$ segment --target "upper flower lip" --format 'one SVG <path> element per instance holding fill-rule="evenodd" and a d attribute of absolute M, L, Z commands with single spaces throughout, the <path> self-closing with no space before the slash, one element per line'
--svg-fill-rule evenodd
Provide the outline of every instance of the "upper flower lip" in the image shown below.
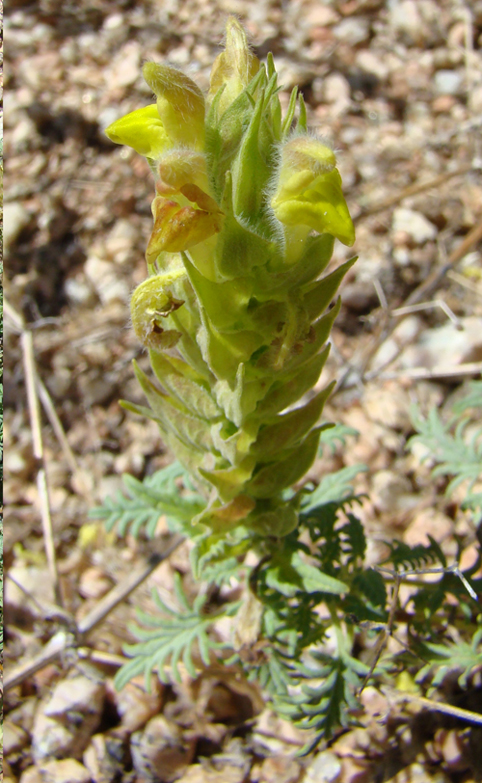
<path fill-rule="evenodd" d="M 111 124 L 105 131 L 106 135 L 115 143 L 127 145 L 146 157 L 156 160 L 167 150 L 175 146 L 182 146 L 194 149 L 203 149 L 204 142 L 205 101 L 201 90 L 188 76 L 171 67 L 150 62 L 144 65 L 143 72 L 144 77 L 156 96 L 157 102 L 141 109 L 137 109 Z"/>

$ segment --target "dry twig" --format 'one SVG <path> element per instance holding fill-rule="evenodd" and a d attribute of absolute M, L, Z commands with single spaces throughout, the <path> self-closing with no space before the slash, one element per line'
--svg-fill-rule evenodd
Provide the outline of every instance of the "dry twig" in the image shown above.
<path fill-rule="evenodd" d="M 406 701 L 417 704 L 421 707 L 425 707 L 433 711 L 437 711 L 468 722 L 482 726 L 482 715 L 465 709 L 460 708 L 441 702 L 414 694 L 398 691 L 388 686 L 383 686 L 382 691 L 387 695 L 400 702 Z"/>
<path fill-rule="evenodd" d="M 91 631 L 120 603 L 128 597 L 162 562 L 168 558 L 184 539 L 177 535 L 170 538 L 162 551 L 152 554 L 146 562 L 133 571 L 131 575 L 113 588 L 76 626 L 73 620 L 70 631 L 62 630 L 53 636 L 40 653 L 8 674 L 4 681 L 4 690 L 6 691 L 20 684 L 26 679 L 57 659 L 70 649 L 74 649 L 86 639 Z"/>
<path fill-rule="evenodd" d="M 392 196 L 381 200 L 365 207 L 361 211 L 354 219 L 355 225 L 366 217 L 376 214 L 397 205 L 406 199 L 412 196 L 417 195 L 431 189 L 436 188 L 450 179 L 457 176 L 462 176 L 475 169 L 472 163 L 452 171 L 448 171 L 432 179 L 425 182 L 415 182 Z"/>
<path fill-rule="evenodd" d="M 33 347 L 32 333 L 24 327 L 21 333 L 21 342 L 31 430 L 32 434 L 33 452 L 37 465 L 37 485 L 44 542 L 48 566 L 56 601 L 60 607 L 64 605 L 60 587 L 60 583 L 56 559 L 53 529 L 42 437 L 40 409 L 37 391 L 37 375 Z"/>
<path fill-rule="evenodd" d="M 405 317 L 411 307 L 430 297 L 446 275 L 482 238 L 482 220 L 476 224 L 449 256 L 446 262 L 438 266 L 408 297 L 399 310 L 405 311 L 401 317 Z M 351 362 L 347 363 L 345 371 L 338 381 L 336 391 L 344 386 L 349 376 L 355 374 L 360 381 L 364 379 L 371 362 L 382 345 L 389 339 L 399 322 L 390 311 L 383 309 L 378 326 L 372 340 Z M 455 374 L 451 371 L 446 377 Z"/>

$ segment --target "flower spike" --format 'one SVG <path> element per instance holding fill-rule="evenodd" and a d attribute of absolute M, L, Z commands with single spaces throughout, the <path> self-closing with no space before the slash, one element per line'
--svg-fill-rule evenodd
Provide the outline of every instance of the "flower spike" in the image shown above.
<path fill-rule="evenodd" d="M 306 131 L 306 111 L 301 97 L 294 92 L 284 119 L 279 101 L 276 69 L 271 57 L 266 69 L 249 49 L 245 32 L 236 18 L 228 19 L 225 50 L 217 57 L 212 71 L 206 113 L 203 92 L 190 78 L 172 67 L 146 62 L 143 75 L 156 96 L 156 103 L 116 121 L 106 131 L 112 142 L 128 144 L 149 159 L 156 178 L 152 233 L 147 246 L 148 277 L 133 293 L 131 308 L 133 327 L 140 341 L 148 349 L 155 381 L 136 367 L 135 371 L 166 444 L 189 470 L 206 498 L 206 508 L 194 520 L 219 534 L 241 524 L 262 535 L 286 536 L 297 525 L 300 494 L 289 489 L 305 475 L 316 456 L 320 434 L 327 425 L 319 422 L 332 386 L 326 386 L 308 401 L 301 399 L 318 381 L 329 352 L 329 335 L 340 306 L 339 300 L 329 309 L 352 259 L 320 278 L 330 260 L 335 239 L 352 246 L 355 230 L 344 198 L 334 150 Z"/>

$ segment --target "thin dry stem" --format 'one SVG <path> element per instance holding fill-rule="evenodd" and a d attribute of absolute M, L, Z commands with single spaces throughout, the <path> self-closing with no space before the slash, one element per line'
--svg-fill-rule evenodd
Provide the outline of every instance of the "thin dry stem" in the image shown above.
<path fill-rule="evenodd" d="M 397 701 L 407 701 L 429 709 L 449 715 L 455 718 L 479 725 L 482 725 L 482 715 L 465 709 L 460 708 L 441 702 L 414 694 L 398 691 L 388 686 L 383 686 L 382 691 Z"/>
<path fill-rule="evenodd" d="M 459 378 L 467 376 L 479 376 L 482 372 L 482 362 L 471 362 L 453 366 L 437 365 L 430 369 L 423 367 L 408 368 L 396 372 L 379 374 L 376 376 L 387 380 L 399 378 L 403 379 L 424 380 L 451 378 Z"/>
<path fill-rule="evenodd" d="M 39 397 L 49 421 L 63 451 L 66 460 L 72 473 L 76 475 L 79 469 L 75 456 L 69 444 L 64 430 L 56 411 L 49 393 L 47 389 L 41 380 L 37 377 L 37 388 Z"/>
<path fill-rule="evenodd" d="M 399 317 L 417 312 L 421 312 L 430 309 L 440 308 L 454 325 L 458 328 L 461 328 L 461 324 L 459 319 L 443 299 L 437 299 L 430 302 L 419 303 L 395 309 L 391 311 L 392 316 Z"/>
<path fill-rule="evenodd" d="M 40 653 L 8 674 L 4 681 L 4 690 L 6 691 L 18 685 L 41 669 L 57 660 L 66 651 L 75 647 L 86 639 L 90 632 L 102 622 L 115 607 L 129 596 L 184 540 L 181 536 L 175 535 L 170 538 L 162 551 L 152 554 L 148 561 L 135 570 L 130 577 L 117 585 L 87 614 L 71 632 L 61 630 L 48 642 Z"/>
<path fill-rule="evenodd" d="M 40 409 L 37 391 L 37 375 L 34 356 L 32 335 L 29 330 L 24 329 L 21 334 L 21 341 L 30 421 L 32 436 L 34 457 L 37 463 L 37 485 L 45 549 L 49 571 L 52 582 L 55 598 L 59 606 L 63 606 L 63 602 L 57 565 L 47 479 L 45 465 L 41 425 Z"/>
<path fill-rule="evenodd" d="M 407 308 L 418 304 L 432 294 L 447 274 L 482 238 L 482 221 L 479 221 L 469 232 L 444 263 L 438 266 L 408 297 L 400 309 L 407 311 L 400 317 L 405 317 L 408 312 Z M 346 365 L 346 369 L 337 384 L 336 391 L 345 385 L 349 376 L 355 374 L 359 383 L 366 379 L 380 376 L 380 371 L 367 375 L 367 371 L 375 355 L 379 349 L 391 336 L 399 321 L 390 311 L 382 310 L 379 324 L 369 345 L 365 348 Z M 460 374 L 472 374 L 477 371 L 478 363 L 469 363 L 461 373 L 457 372 L 456 368 L 434 368 L 430 372 L 425 368 L 416 368 L 413 377 L 447 377 Z M 417 374 L 422 371 L 432 373 L 426 376 Z M 409 371 L 393 376 L 407 375 Z M 396 358 L 394 356 L 390 363 Z M 476 369 L 471 369 L 473 365 Z"/>
<path fill-rule="evenodd" d="M 397 205 L 407 198 L 417 195 L 431 189 L 436 188 L 450 179 L 457 176 L 462 176 L 475 169 L 473 163 L 452 171 L 448 171 L 432 179 L 425 182 L 416 182 L 392 196 L 374 203 L 362 209 L 360 213 L 353 219 L 355 225 L 366 217 L 376 214 Z"/>

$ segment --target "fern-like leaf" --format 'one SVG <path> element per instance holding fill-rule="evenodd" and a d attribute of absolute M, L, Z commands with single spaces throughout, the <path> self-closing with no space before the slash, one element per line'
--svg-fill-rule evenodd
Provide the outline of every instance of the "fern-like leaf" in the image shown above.
<path fill-rule="evenodd" d="M 353 488 L 352 483 L 358 474 L 369 470 L 364 464 L 357 464 L 355 465 L 346 467 L 327 475 L 323 477 L 318 486 L 310 493 L 304 495 L 302 502 L 302 513 L 306 514 L 315 508 L 333 502 L 341 505 L 343 501 L 353 496 Z"/>
<path fill-rule="evenodd" d="M 252 546 L 254 538 L 253 533 L 243 526 L 239 526 L 233 530 L 225 533 L 214 533 L 210 531 L 204 532 L 196 539 L 191 555 L 191 564 L 195 578 L 209 583 L 213 583 L 220 587 L 230 581 L 231 577 L 239 578 L 240 564 L 239 560 L 247 553 Z"/>
<path fill-rule="evenodd" d="M 482 628 L 478 627 L 470 642 L 460 640 L 455 643 L 441 644 L 426 643 L 421 647 L 420 651 L 424 659 L 430 661 L 418 674 L 416 678 L 420 681 L 429 675 L 433 675 L 432 682 L 433 687 L 440 685 L 449 671 L 461 671 L 458 681 L 461 688 L 466 688 L 470 674 L 477 668 L 482 667 Z"/>
<path fill-rule="evenodd" d="M 103 520 L 109 531 L 116 526 L 119 536 L 125 535 L 128 530 L 134 537 L 138 537 L 143 528 L 148 537 L 153 537 L 160 516 L 165 515 L 172 529 L 189 535 L 193 517 L 204 509 L 206 504 L 205 500 L 193 490 L 188 477 L 181 465 L 177 462 L 146 478 L 142 482 L 128 475 L 122 476 L 128 497 L 118 492 L 115 498 L 107 498 L 102 506 L 92 509 L 89 514 L 90 518 Z M 180 478 L 189 492 L 181 492 L 176 482 Z"/>
<path fill-rule="evenodd" d="M 474 509 L 482 509 L 482 493 L 472 491 L 475 483 L 482 480 L 482 427 L 476 425 L 475 418 L 464 414 L 470 409 L 482 409 L 482 382 L 475 382 L 470 388 L 468 395 L 461 399 L 454 408 L 455 415 L 445 424 L 436 409 L 432 409 L 425 420 L 414 410 L 413 419 L 417 434 L 410 439 L 409 444 L 422 443 L 428 450 L 431 457 L 438 463 L 433 470 L 433 476 L 452 476 L 447 488 L 447 493 L 451 494 L 461 483 L 467 481 L 467 495 L 463 506 Z"/>
<path fill-rule="evenodd" d="M 455 416 L 459 416 L 469 409 L 474 408 L 482 409 L 482 380 L 470 382 L 468 385 L 468 393 L 461 399 L 456 402 L 453 406 L 453 412 Z"/>
<path fill-rule="evenodd" d="M 347 727 L 353 721 L 349 712 L 359 707 L 355 694 L 362 684 L 364 678 L 369 672 L 369 667 L 354 658 L 344 649 L 339 649 L 338 655 L 332 656 L 316 649 L 310 653 L 310 659 L 307 665 L 295 665 L 293 669 L 294 681 L 304 680 L 299 693 L 287 700 L 275 700 L 276 708 L 300 728 L 315 731 L 314 739 L 300 752 L 303 754 L 309 752 L 323 739 L 329 739 L 338 727 Z"/>
<path fill-rule="evenodd" d="M 138 617 L 143 627 L 135 626 L 130 629 L 140 642 L 124 646 L 124 652 L 133 659 L 121 668 L 116 677 L 115 682 L 117 688 L 123 688 L 134 676 L 144 673 L 147 688 L 149 688 L 151 676 L 155 670 L 161 682 L 168 682 L 170 678 L 167 669 L 168 663 L 174 679 L 180 681 L 179 663 L 181 660 L 190 676 L 196 676 L 196 668 L 192 654 L 197 651 L 206 667 L 211 663 L 211 653 L 225 647 L 208 636 L 208 630 L 221 617 L 234 612 L 238 605 L 232 604 L 222 611 L 208 615 L 202 612 L 208 597 L 199 594 L 191 608 L 182 588 L 180 576 L 176 573 L 174 587 L 180 610 L 174 610 L 164 604 L 156 590 L 152 596 L 160 614 L 155 616 L 138 610 Z"/>
<path fill-rule="evenodd" d="M 413 570 L 423 568 L 436 563 L 446 568 L 446 559 L 438 543 L 429 535 L 430 544 L 426 545 L 419 544 L 412 547 L 403 542 L 397 540 L 388 544 L 391 551 L 384 563 L 391 563 L 396 570 L 404 570 L 409 569 Z"/>
<path fill-rule="evenodd" d="M 349 436 L 355 437 L 359 435 L 358 431 L 353 428 L 343 424 L 339 423 L 322 431 L 320 437 L 320 442 L 319 452 L 322 453 L 327 446 L 333 454 L 336 451 L 337 445 L 346 446 L 346 441 Z"/>

